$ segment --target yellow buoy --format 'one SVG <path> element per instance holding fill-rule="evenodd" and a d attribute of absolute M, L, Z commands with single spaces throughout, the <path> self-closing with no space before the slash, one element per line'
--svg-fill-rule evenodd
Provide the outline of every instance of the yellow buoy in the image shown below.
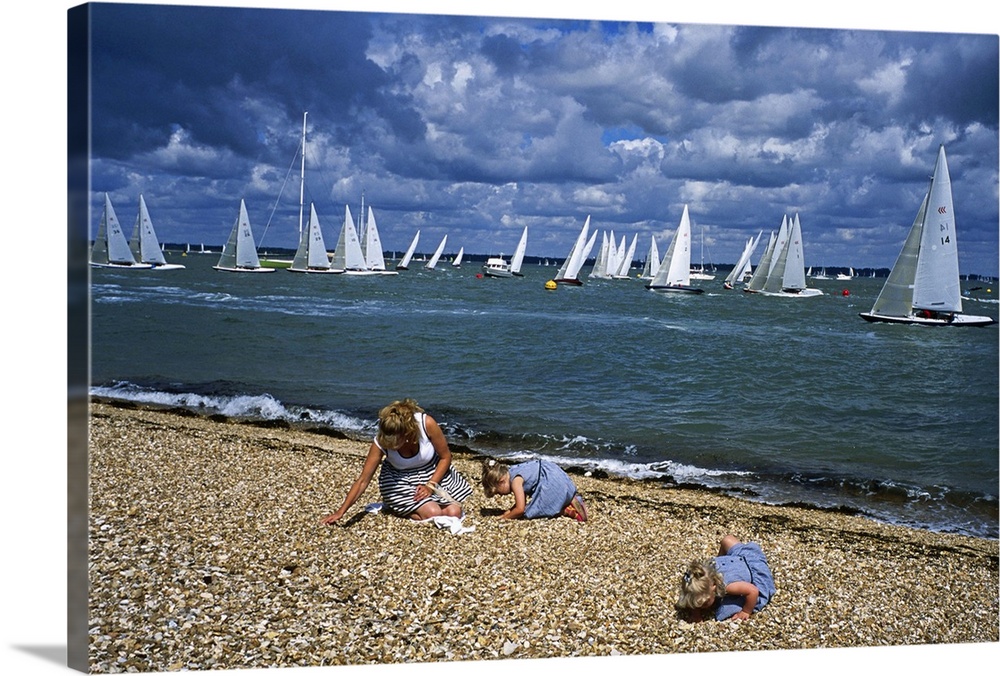
<path fill-rule="evenodd" d="M 553 280 L 549 280 L 545 282 L 545 288 L 549 290 L 554 290 L 558 287 L 557 286 L 556 282 Z"/>

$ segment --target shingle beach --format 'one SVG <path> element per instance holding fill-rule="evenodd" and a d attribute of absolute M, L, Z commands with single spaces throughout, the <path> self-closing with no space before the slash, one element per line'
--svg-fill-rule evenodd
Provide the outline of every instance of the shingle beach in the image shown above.
<path fill-rule="evenodd" d="M 496 519 L 510 498 L 486 499 L 479 484 L 479 458 L 456 450 L 455 465 L 477 488 L 466 503 L 464 525 L 475 530 L 460 534 L 362 509 L 380 499 L 375 481 L 340 525 L 326 526 L 319 521 L 339 505 L 360 468 L 368 443 L 305 428 L 259 424 L 95 400 L 91 406 L 89 441 L 89 667 L 92 673 L 480 660 L 998 642 L 998 541 L 883 525 L 858 516 L 787 506 L 769 506 L 702 491 L 616 478 L 573 475 L 591 513 L 585 525 L 566 519 L 506 522 Z M 678 578 L 688 560 L 715 555 L 720 537 L 728 533 L 762 544 L 779 590 L 768 606 L 746 622 L 685 624 L 674 613 Z"/>

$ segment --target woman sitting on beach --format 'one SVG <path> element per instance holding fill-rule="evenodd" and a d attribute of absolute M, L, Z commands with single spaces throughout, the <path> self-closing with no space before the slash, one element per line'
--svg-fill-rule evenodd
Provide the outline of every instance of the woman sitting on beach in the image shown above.
<path fill-rule="evenodd" d="M 487 497 L 514 494 L 514 506 L 500 515 L 501 519 L 529 519 L 551 517 L 562 515 L 571 517 L 580 522 L 587 521 L 586 507 L 571 478 L 558 465 L 546 460 L 538 459 L 510 466 L 492 459 L 483 463 L 482 484 Z"/>
<path fill-rule="evenodd" d="M 336 523 L 366 490 L 377 468 L 381 465 L 378 484 L 384 506 L 389 512 L 416 520 L 423 520 L 439 516 L 462 517 L 462 503 L 472 492 L 472 486 L 451 466 L 452 456 L 444 435 L 437 422 L 411 399 L 396 401 L 380 410 L 377 433 L 371 445 L 360 474 L 349 490 L 342 505 L 334 513 L 321 520 L 326 524 Z"/>
<path fill-rule="evenodd" d="M 683 618 L 697 623 L 714 615 L 716 620 L 745 620 L 765 606 L 776 591 L 772 574 L 763 551 L 757 543 L 743 543 L 732 535 L 727 535 L 720 542 L 719 555 L 712 559 L 692 562 L 682 577 L 680 585 L 680 596 L 675 606 Z"/>

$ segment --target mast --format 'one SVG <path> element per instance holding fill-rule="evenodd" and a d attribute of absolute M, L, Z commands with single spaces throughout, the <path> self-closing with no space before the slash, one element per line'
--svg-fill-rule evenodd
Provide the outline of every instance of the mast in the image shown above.
<path fill-rule="evenodd" d="M 301 239 L 303 227 L 304 193 L 305 160 L 306 148 L 306 120 L 308 113 L 304 112 L 303 120 L 301 148 L 302 154 L 301 160 L 300 181 L 300 199 L 299 222 L 299 234 Z"/>

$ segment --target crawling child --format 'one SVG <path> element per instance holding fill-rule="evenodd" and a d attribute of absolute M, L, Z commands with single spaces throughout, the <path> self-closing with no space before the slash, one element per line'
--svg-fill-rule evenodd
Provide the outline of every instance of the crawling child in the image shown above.
<path fill-rule="evenodd" d="M 765 555 L 757 543 L 744 543 L 731 534 L 721 539 L 718 556 L 708 560 L 691 562 L 682 576 L 680 584 L 680 594 L 675 606 L 681 616 L 689 621 L 696 622 L 713 617 L 717 620 L 745 620 L 765 606 L 776 591 L 774 580 Z"/>
<path fill-rule="evenodd" d="M 482 484 L 487 497 L 498 495 L 514 495 L 514 505 L 499 517 L 503 519 L 530 519 L 552 517 L 563 515 L 585 523 L 588 517 L 586 507 L 572 480 L 562 468 L 547 460 L 537 459 L 509 466 L 493 459 L 483 462 L 482 475 Z"/>

